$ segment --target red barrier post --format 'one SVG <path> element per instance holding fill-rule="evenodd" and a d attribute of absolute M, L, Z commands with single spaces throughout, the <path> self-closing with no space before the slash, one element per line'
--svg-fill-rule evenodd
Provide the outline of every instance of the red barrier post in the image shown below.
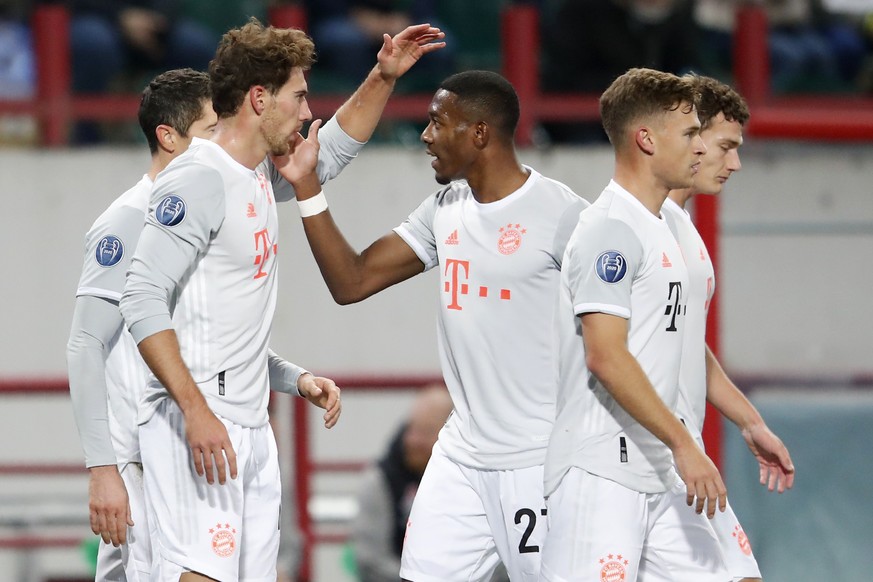
<path fill-rule="evenodd" d="M 771 94 L 770 83 L 770 60 L 768 44 L 768 25 L 766 13 L 760 5 L 744 4 L 737 9 L 733 39 L 733 71 L 738 89 L 748 102 L 754 105 L 768 100 Z"/>
<path fill-rule="evenodd" d="M 293 443 L 294 459 L 294 481 L 296 485 L 295 493 L 299 528 L 302 539 L 302 552 L 298 578 L 300 582 L 310 582 L 312 578 L 312 555 L 314 551 L 314 531 L 311 517 L 309 513 L 310 481 L 312 466 L 308 421 L 308 400 L 301 398 L 295 398 L 293 402 L 293 421 L 295 438 Z"/>
<path fill-rule="evenodd" d="M 296 4 L 289 4 L 287 5 L 279 5 L 270 7 L 268 14 L 268 18 L 270 25 L 280 28 L 293 28 L 306 30 L 308 22 L 304 8 L 300 5 Z"/>
<path fill-rule="evenodd" d="M 531 144 L 540 93 L 540 70 L 539 57 L 540 53 L 539 10 L 533 5 L 516 5 L 505 8 L 501 17 L 502 68 L 504 75 L 514 86 L 520 100 L 521 112 L 515 141 L 520 145 L 526 146 Z"/>
<path fill-rule="evenodd" d="M 694 201 L 694 211 L 695 223 L 708 250 L 717 278 L 722 274 L 719 269 L 720 247 L 719 201 L 717 196 L 695 196 Z M 703 430 L 703 437 L 707 453 L 716 465 L 721 467 L 722 432 L 721 415 L 711 404 L 707 403 L 705 420 Z M 707 322 L 706 335 L 707 344 L 717 357 L 720 352 L 720 330 L 719 297 L 717 291 L 713 296 L 709 309 Z"/>
<path fill-rule="evenodd" d="M 32 21 L 34 44 L 37 67 L 37 98 L 40 103 L 39 111 L 42 140 L 44 145 L 55 147 L 61 146 L 66 142 L 68 125 L 71 117 L 71 64 L 69 29 L 69 14 L 65 7 L 58 5 L 47 5 L 36 8 Z"/>

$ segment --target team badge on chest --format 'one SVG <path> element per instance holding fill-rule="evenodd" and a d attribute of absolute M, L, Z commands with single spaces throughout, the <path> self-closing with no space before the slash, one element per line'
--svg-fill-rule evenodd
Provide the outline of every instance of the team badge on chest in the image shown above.
<path fill-rule="evenodd" d="M 508 255 L 515 253 L 520 247 L 522 242 L 522 238 L 528 231 L 519 224 L 514 224 L 510 223 L 503 227 L 499 228 L 500 235 L 498 241 L 498 250 L 501 254 Z"/>

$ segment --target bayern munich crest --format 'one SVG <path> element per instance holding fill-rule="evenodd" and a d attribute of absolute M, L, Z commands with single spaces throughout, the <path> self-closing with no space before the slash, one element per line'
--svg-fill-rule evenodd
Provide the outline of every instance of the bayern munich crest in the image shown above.
<path fill-rule="evenodd" d="M 616 283 L 622 280 L 626 274 L 627 270 L 627 263 L 622 254 L 617 251 L 607 251 L 600 254 L 595 261 L 595 269 L 598 276 L 601 280 L 607 283 Z"/>
<path fill-rule="evenodd" d="M 745 555 L 749 556 L 752 554 L 752 550 L 750 542 L 742 527 L 738 523 L 733 530 L 732 535 L 736 540 L 740 549 Z"/>
<path fill-rule="evenodd" d="M 508 255 L 515 253 L 520 248 L 522 241 L 522 236 L 528 232 L 519 224 L 513 224 L 511 223 L 499 229 L 500 235 L 498 242 L 498 250 L 501 254 Z"/>
<path fill-rule="evenodd" d="M 600 558 L 599 563 L 601 567 L 600 572 L 600 582 L 624 582 L 627 576 L 626 567 L 629 562 L 620 554 L 616 555 L 610 554 L 604 558 Z"/>
<path fill-rule="evenodd" d="M 117 264 L 123 256 L 124 252 L 124 246 L 121 240 L 117 237 L 113 235 L 106 235 L 98 243 L 96 249 L 95 257 L 98 264 L 102 267 L 111 267 Z"/>
<path fill-rule="evenodd" d="M 155 211 L 155 219 L 161 224 L 168 227 L 174 227 L 181 223 L 185 218 L 187 206 L 183 199 L 175 195 L 168 195 L 161 200 L 158 204 Z"/>
<path fill-rule="evenodd" d="M 214 553 L 220 557 L 228 557 L 234 554 L 237 545 L 236 536 L 237 530 L 227 523 L 223 524 L 219 523 L 214 528 L 209 528 L 209 533 L 213 535 L 211 541 L 211 547 Z"/>

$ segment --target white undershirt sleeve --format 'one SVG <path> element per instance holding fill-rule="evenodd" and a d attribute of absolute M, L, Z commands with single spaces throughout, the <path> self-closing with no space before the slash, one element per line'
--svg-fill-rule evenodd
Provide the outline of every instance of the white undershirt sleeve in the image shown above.
<path fill-rule="evenodd" d="M 67 349 L 67 360 L 70 391 L 74 414 L 87 467 L 116 464 L 116 456 L 112 445 L 108 420 L 107 390 L 105 368 L 108 346 L 116 335 L 123 331 L 123 320 L 116 304 L 106 299 L 90 296 L 79 296 L 76 300 L 71 331 Z"/>

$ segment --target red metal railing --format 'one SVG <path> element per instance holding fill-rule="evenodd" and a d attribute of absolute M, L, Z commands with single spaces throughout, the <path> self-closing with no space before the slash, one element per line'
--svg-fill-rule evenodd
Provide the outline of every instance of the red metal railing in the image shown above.
<path fill-rule="evenodd" d="M 824 140 L 873 140 L 873 99 L 832 97 L 782 98 L 771 95 L 766 16 L 759 7 L 745 6 L 739 10 L 735 35 L 734 70 L 737 86 L 750 103 L 753 114 L 746 133 L 761 137 Z M 40 122 L 42 145 L 56 147 L 66 144 L 68 125 L 79 119 L 106 120 L 135 118 L 139 100 L 139 95 L 74 95 L 71 91 L 71 70 L 69 40 L 69 15 L 62 5 L 50 5 L 36 8 L 33 21 L 37 69 L 37 95 L 35 99 L 0 101 L 0 114 L 34 115 Z M 533 6 L 513 5 L 505 9 L 501 19 L 503 73 L 515 86 L 522 101 L 522 113 L 518 131 L 518 144 L 529 146 L 536 124 L 546 121 L 594 121 L 599 118 L 598 95 L 543 93 L 540 86 L 539 55 L 539 14 Z M 432 95 L 397 95 L 389 102 L 384 114 L 385 119 L 422 120 Z M 299 6 L 273 8 L 269 19 L 278 26 L 306 27 L 305 15 Z M 313 105 L 314 116 L 326 118 L 331 115 L 346 98 L 340 95 L 320 95 L 316 93 Z"/>

